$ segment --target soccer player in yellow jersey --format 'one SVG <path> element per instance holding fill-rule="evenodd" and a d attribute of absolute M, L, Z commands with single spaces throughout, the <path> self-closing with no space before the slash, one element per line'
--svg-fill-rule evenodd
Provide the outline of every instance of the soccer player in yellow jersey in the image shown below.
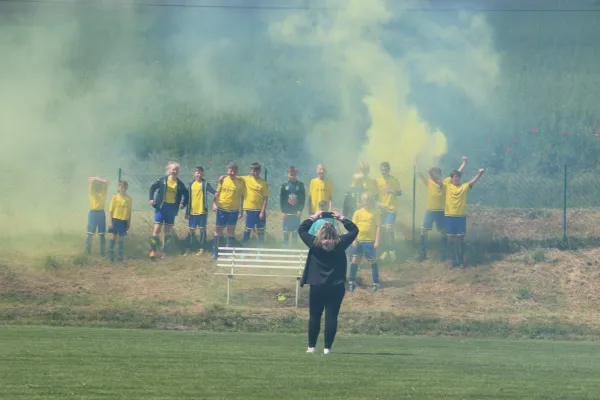
<path fill-rule="evenodd" d="M 485 170 L 480 168 L 478 173 L 472 180 L 467 183 L 461 183 L 461 179 L 462 173 L 458 171 L 451 172 L 450 180 L 441 180 L 429 171 L 431 178 L 439 185 L 443 186 L 446 190 L 445 213 L 445 222 L 446 234 L 450 242 L 449 249 L 453 267 L 461 266 L 464 261 L 464 251 L 465 249 L 464 240 L 466 233 L 466 222 L 467 194 L 473 186 L 481 177 Z"/>
<path fill-rule="evenodd" d="M 106 223 L 105 208 L 108 185 L 108 180 L 96 177 L 91 177 L 88 179 L 89 185 L 89 197 L 90 209 L 88 215 L 87 235 L 85 248 L 87 253 L 91 255 L 91 249 L 93 236 L 97 232 L 100 239 L 100 253 L 103 258 L 105 254 L 105 239 Z"/>
<path fill-rule="evenodd" d="M 186 218 L 188 221 L 189 232 L 187 238 L 187 251 L 191 251 L 198 250 L 198 255 L 204 254 L 206 244 L 206 232 L 208 205 L 208 193 L 215 194 L 215 190 L 208 181 L 204 179 L 204 168 L 198 165 L 193 171 L 194 181 L 190 182 L 187 189 L 191 196 L 186 209 Z M 196 229 L 198 232 L 198 238 L 196 238 Z"/>
<path fill-rule="evenodd" d="M 382 261 L 387 258 L 388 252 L 392 261 L 396 261 L 395 246 L 395 234 L 394 225 L 397 215 L 397 199 L 402 193 L 399 182 L 396 177 L 390 175 L 390 166 L 389 162 L 382 162 L 380 165 L 381 176 L 376 179 L 378 190 L 378 205 L 381 211 L 381 215 L 383 228 L 382 235 L 384 248 L 381 257 Z"/>
<path fill-rule="evenodd" d="M 243 201 L 243 209 L 246 214 L 245 229 L 242 242 L 244 245 L 248 243 L 252 230 L 256 227 L 259 244 L 264 244 L 266 223 L 266 209 L 269 195 L 270 195 L 268 184 L 264 179 L 260 177 L 262 166 L 257 162 L 253 162 L 250 166 L 249 176 L 242 176 L 238 178 L 245 184 L 246 190 L 246 195 Z"/>
<path fill-rule="evenodd" d="M 419 173 L 420 178 L 425 185 L 427 185 L 428 189 L 426 208 L 420 239 L 419 252 L 418 260 L 424 261 L 427 257 L 427 244 L 428 232 L 432 230 L 434 222 L 437 230 L 442 236 L 442 253 L 441 255 L 442 261 L 446 259 L 447 237 L 445 231 L 445 215 L 444 215 L 446 196 L 446 190 L 444 185 L 440 185 L 435 182 L 440 181 L 446 185 L 450 182 L 450 176 L 442 180 L 442 173 L 440 168 L 435 167 L 430 169 L 430 174 L 434 175 L 436 180 L 428 178 L 421 173 Z M 456 170 L 462 174 L 467 162 L 467 157 L 463 155 L 461 166 Z M 414 166 L 418 169 L 417 165 Z"/>
<path fill-rule="evenodd" d="M 309 210 L 309 215 L 314 214 L 319 209 L 318 206 L 321 201 L 327 201 L 329 204 L 328 209 L 329 213 L 332 209 L 332 201 L 334 193 L 334 184 L 328 179 L 326 179 L 326 168 L 325 164 L 317 164 L 317 178 L 312 179 L 309 185 L 309 199 L 308 204 Z"/>
<path fill-rule="evenodd" d="M 372 269 L 373 291 L 377 291 L 380 287 L 377 259 L 377 249 L 379 245 L 381 218 L 380 213 L 376 207 L 374 198 L 370 193 L 366 192 L 361 195 L 361 203 L 362 207 L 355 212 L 352 219 L 353 223 L 357 225 L 359 232 L 357 238 L 353 244 L 353 255 L 350 267 L 349 286 L 349 291 L 352 292 L 356 289 L 355 279 L 362 256 L 366 258 Z"/>
<path fill-rule="evenodd" d="M 115 257 L 115 240 L 118 235 L 118 261 L 123 263 L 124 236 L 125 237 L 131 225 L 132 203 L 131 197 L 127 195 L 128 182 L 123 180 L 119 184 L 118 189 L 118 193 L 112 197 L 109 207 L 109 231 L 110 235 L 109 244 L 109 260 L 114 263 Z"/>
<path fill-rule="evenodd" d="M 217 189 L 214 199 L 213 210 L 217 212 L 216 221 L 216 227 L 213 239 L 212 250 L 212 258 L 216 260 L 218 253 L 219 240 L 223 235 L 226 227 L 227 233 L 227 246 L 232 247 L 234 243 L 237 220 L 243 218 L 243 201 L 246 195 L 246 187 L 242 180 L 237 177 L 238 167 L 236 163 L 230 163 L 227 167 L 226 172 L 227 176 L 223 178 L 222 183 L 219 183 Z"/>
<path fill-rule="evenodd" d="M 178 211 L 186 207 L 189 200 L 189 192 L 185 185 L 178 177 L 180 166 L 177 162 L 170 161 L 167 166 L 166 176 L 161 177 L 154 182 L 150 187 L 149 196 L 150 203 L 155 209 L 153 234 L 150 241 L 151 245 L 150 257 L 153 261 L 156 256 L 156 252 L 159 241 L 159 236 L 162 226 L 164 226 L 162 253 L 162 259 L 166 258 L 168 242 Z"/>

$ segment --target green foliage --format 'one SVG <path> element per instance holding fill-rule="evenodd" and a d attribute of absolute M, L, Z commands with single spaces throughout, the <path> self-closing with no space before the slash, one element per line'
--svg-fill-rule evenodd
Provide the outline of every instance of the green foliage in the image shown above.
<path fill-rule="evenodd" d="M 534 297 L 533 296 L 530 289 L 526 287 L 520 287 L 515 290 L 515 291 L 517 299 L 522 300 L 526 300 L 531 299 Z"/>
<path fill-rule="evenodd" d="M 539 249 L 533 252 L 531 257 L 534 263 L 538 263 L 542 262 L 546 259 L 544 250 Z"/>
<path fill-rule="evenodd" d="M 57 269 L 60 265 L 60 263 L 57 257 L 53 255 L 46 255 L 43 260 L 42 264 L 45 269 Z"/>
<path fill-rule="evenodd" d="M 76 255 L 75 255 L 72 260 L 73 265 L 78 267 L 82 267 L 89 263 L 89 257 L 87 253 L 81 253 Z"/>

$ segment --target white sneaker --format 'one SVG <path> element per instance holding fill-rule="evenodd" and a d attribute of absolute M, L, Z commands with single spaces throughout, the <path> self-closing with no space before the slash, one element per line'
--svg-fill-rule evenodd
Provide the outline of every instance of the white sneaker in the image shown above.
<path fill-rule="evenodd" d="M 331 350 L 329 349 L 324 349 L 324 355 L 330 354 L 331 352 Z"/>
<path fill-rule="evenodd" d="M 313 347 L 309 347 L 306 352 L 307 353 L 313 353 L 315 352 L 315 348 Z"/>

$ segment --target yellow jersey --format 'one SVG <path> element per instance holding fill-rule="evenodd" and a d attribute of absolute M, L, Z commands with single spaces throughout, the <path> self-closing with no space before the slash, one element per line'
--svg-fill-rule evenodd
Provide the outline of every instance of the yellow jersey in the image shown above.
<path fill-rule="evenodd" d="M 201 215 L 206 213 L 204 206 L 205 202 L 203 190 L 202 186 L 202 182 L 194 181 L 191 186 L 190 201 L 190 215 Z"/>
<path fill-rule="evenodd" d="M 267 182 L 261 177 L 256 178 L 252 176 L 242 176 L 238 178 L 246 185 L 246 195 L 243 202 L 243 210 L 260 211 L 262 210 L 264 198 L 269 196 L 270 194 L 269 188 Z"/>
<path fill-rule="evenodd" d="M 216 190 L 219 194 L 218 201 L 218 208 L 224 211 L 232 212 L 233 211 L 240 211 L 241 200 L 246 196 L 246 187 L 242 180 L 237 177 L 234 181 L 228 176 L 224 178 L 223 183 L 219 183 Z"/>
<path fill-rule="evenodd" d="M 112 197 L 109 207 L 109 211 L 114 219 L 122 220 L 126 220 L 126 221 L 131 219 L 132 203 L 131 197 L 127 195 L 122 196 L 119 192 Z"/>
<path fill-rule="evenodd" d="M 164 203 L 169 203 L 174 204 L 176 201 L 176 196 L 178 187 L 178 183 L 177 180 L 172 180 L 171 181 L 170 176 L 166 179 L 166 188 L 164 200 Z"/>
<path fill-rule="evenodd" d="M 437 211 L 445 211 L 446 193 L 446 186 L 451 184 L 451 178 L 447 177 L 442 181 L 442 185 L 437 184 L 435 181 L 430 178 L 427 180 L 428 190 L 426 206 L 426 210 Z"/>
<path fill-rule="evenodd" d="M 378 177 L 376 181 L 378 189 L 379 198 L 379 202 L 386 211 L 396 211 L 397 206 L 396 201 L 397 197 L 396 192 L 401 190 L 399 182 L 396 178 L 390 175 L 386 178 L 382 176 Z"/>
<path fill-rule="evenodd" d="M 324 201 L 330 201 L 334 194 L 334 188 L 333 184 L 330 180 L 326 179 L 322 180 L 318 178 L 315 178 L 311 180 L 309 187 L 309 193 L 311 200 L 311 209 L 313 213 L 317 211 L 319 202 Z"/>
<path fill-rule="evenodd" d="M 380 227 L 381 221 L 380 213 L 377 209 L 370 210 L 365 208 L 361 208 L 354 213 L 352 220 L 357 226 L 359 230 L 357 240 L 366 242 L 371 241 L 375 241 L 378 228 Z"/>
<path fill-rule="evenodd" d="M 108 185 L 106 182 L 101 182 L 97 181 L 90 185 L 89 194 L 90 210 L 104 210 L 106 201 Z"/>
<path fill-rule="evenodd" d="M 453 184 L 449 181 L 444 180 L 446 190 L 445 213 L 446 216 L 466 216 L 467 202 L 467 194 L 470 189 L 469 183 L 465 183 L 458 186 Z"/>
<path fill-rule="evenodd" d="M 351 185 L 351 188 L 361 188 L 363 192 L 367 192 L 373 196 L 376 196 L 378 193 L 378 187 L 377 183 L 375 179 L 367 178 L 365 180 L 364 178 L 359 186 L 359 183 L 355 180 L 354 179 Z"/>

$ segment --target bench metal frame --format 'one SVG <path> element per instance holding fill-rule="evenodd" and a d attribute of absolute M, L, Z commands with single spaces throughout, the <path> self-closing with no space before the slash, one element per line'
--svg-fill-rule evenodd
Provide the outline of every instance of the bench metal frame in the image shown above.
<path fill-rule="evenodd" d="M 299 290 L 300 282 L 309 250 L 281 249 L 253 248 L 219 247 L 218 251 L 217 268 L 228 268 L 230 272 L 222 273 L 218 272 L 214 275 L 227 276 L 227 304 L 230 304 L 230 300 L 232 288 L 232 281 L 234 276 L 270 277 L 291 278 L 295 278 L 296 282 L 295 295 L 295 306 L 298 307 Z M 294 272 L 294 274 L 289 274 L 248 273 L 238 273 L 234 269 L 241 269 L 249 271 L 256 270 L 273 270 Z"/>

